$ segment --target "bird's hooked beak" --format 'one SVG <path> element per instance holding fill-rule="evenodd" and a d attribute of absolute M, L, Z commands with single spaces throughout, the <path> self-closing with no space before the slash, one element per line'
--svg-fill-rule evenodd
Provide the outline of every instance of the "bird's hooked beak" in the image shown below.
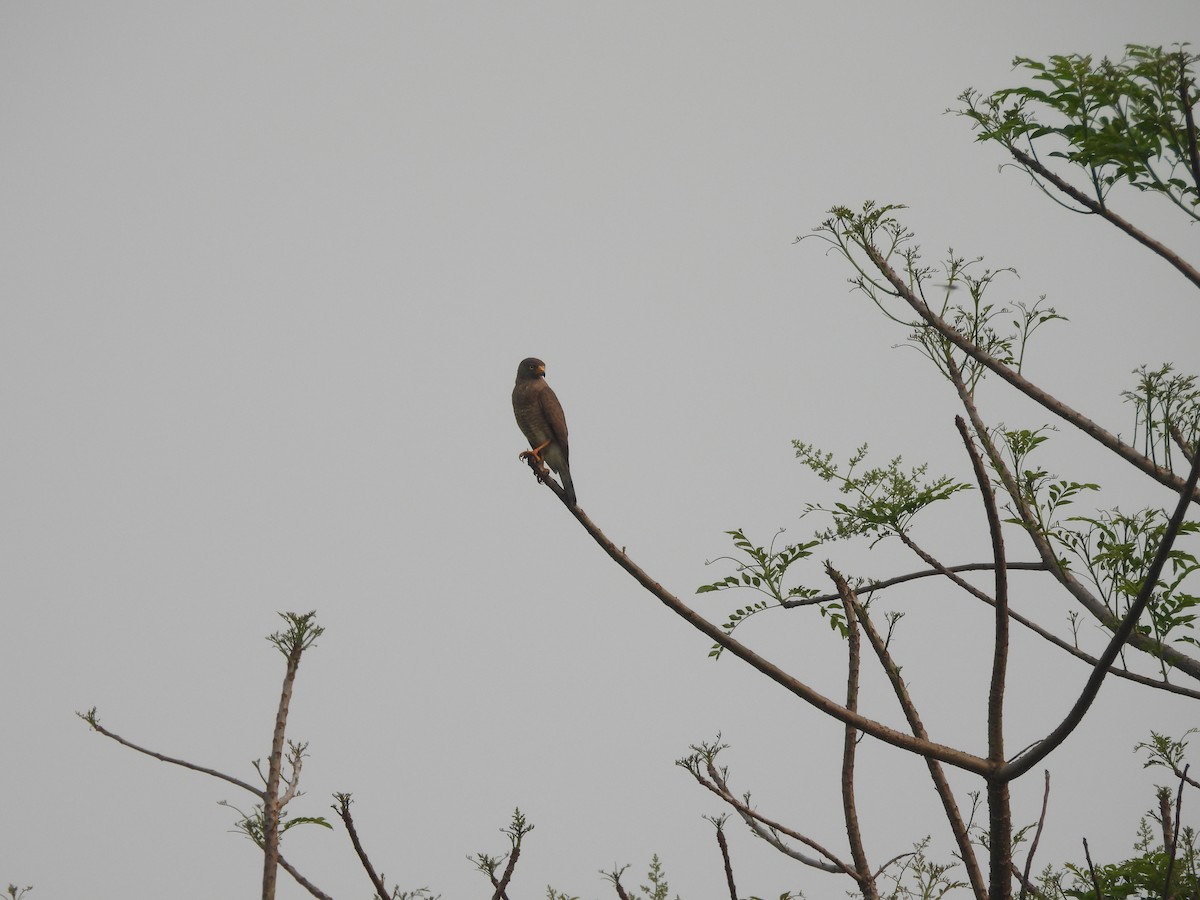
<path fill-rule="evenodd" d="M 545 366 L 540 364 L 537 368 L 537 375 L 545 376 Z"/>

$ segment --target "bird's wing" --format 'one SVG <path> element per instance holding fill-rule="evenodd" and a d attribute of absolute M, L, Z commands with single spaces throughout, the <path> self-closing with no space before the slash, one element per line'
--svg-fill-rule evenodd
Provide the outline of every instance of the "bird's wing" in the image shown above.
<path fill-rule="evenodd" d="M 545 421 L 549 428 L 555 442 L 561 446 L 564 457 L 568 455 L 568 431 L 564 411 L 554 391 L 547 385 L 539 394 L 541 409 Z"/>

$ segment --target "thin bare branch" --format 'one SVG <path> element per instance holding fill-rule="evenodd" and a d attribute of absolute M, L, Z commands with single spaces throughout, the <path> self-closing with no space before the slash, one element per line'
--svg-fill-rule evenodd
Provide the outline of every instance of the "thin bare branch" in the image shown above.
<path fill-rule="evenodd" d="M 216 770 L 191 763 L 185 760 L 168 756 L 140 746 L 129 741 L 102 726 L 93 709 L 87 713 L 76 713 L 96 731 L 106 737 L 124 746 L 158 760 L 215 777 L 250 792 L 261 800 L 264 792 L 239 779 Z"/>
<path fill-rule="evenodd" d="M 310 882 L 281 855 L 278 858 L 279 866 L 285 870 L 298 884 L 319 900 L 333 900 L 333 898 L 323 892 Z"/>
<path fill-rule="evenodd" d="M 996 603 L 992 597 L 960 577 L 954 567 L 945 567 L 934 557 L 913 541 L 909 535 L 901 533 L 898 538 L 922 559 L 934 567 L 930 572 L 944 576 L 971 595 L 993 607 Z M 1008 614 L 1011 619 L 1057 647 L 1092 667 L 1098 664 L 1097 658 L 1045 629 L 1009 607 Z M 1148 677 L 1119 667 L 1115 664 L 1109 669 L 1112 675 L 1152 688 L 1200 700 L 1200 691 L 1170 682 Z M 1045 564 L 1029 564 L 1043 571 L 1051 571 L 1051 567 Z M 1009 570 L 1024 566 L 1020 564 L 1008 563 Z M 995 567 L 988 563 L 985 568 L 990 571 Z M 828 599 L 838 599 L 834 595 Z"/>
<path fill-rule="evenodd" d="M 350 805 L 352 801 L 351 795 L 347 793 L 334 794 L 336 802 L 333 808 L 342 820 L 346 828 L 354 849 L 375 890 L 379 900 L 389 900 L 389 893 L 383 880 L 375 871 L 359 839 L 350 810 Z"/>
<path fill-rule="evenodd" d="M 1082 841 L 1085 852 L 1085 857 L 1088 867 L 1096 900 L 1104 900 L 1104 895 L 1101 890 L 1098 879 L 1092 859 L 1090 855 L 1090 850 L 1086 837 Z"/>
<path fill-rule="evenodd" d="M 697 769 L 691 772 L 698 782 L 735 809 L 752 830 L 778 850 L 810 867 L 833 873 L 842 873 L 858 879 L 853 867 L 810 838 L 762 815 L 734 796 L 722 776 L 710 760 L 706 766 L 710 778 L 704 778 Z M 781 833 L 807 846 L 825 858 L 826 862 L 814 859 L 798 852 L 779 841 L 775 833 Z"/>
<path fill-rule="evenodd" d="M 1115 213 L 1105 205 L 1083 193 L 1047 168 L 1033 156 L 1015 147 L 1008 147 L 1010 152 L 1019 164 L 1054 186 L 1058 190 L 1093 213 L 1101 217 L 1150 250 L 1176 269 L 1195 286 L 1200 287 L 1200 272 L 1191 266 L 1180 256 Z"/>
<path fill-rule="evenodd" d="M 844 729 L 842 770 L 841 781 L 844 823 L 855 869 L 858 874 L 857 881 L 864 900 L 878 900 L 878 894 L 864 847 L 856 807 L 854 785 L 854 774 L 858 733 L 851 725 L 846 725 Z M 848 654 L 846 708 L 852 712 L 857 712 L 858 706 L 861 653 L 861 638 L 854 603 L 852 599 L 844 604 L 846 623 Z M 840 591 L 846 581 L 827 563 L 826 572 Z"/>
<path fill-rule="evenodd" d="M 877 581 L 873 580 L 855 588 L 856 593 L 870 595 L 879 590 L 896 585 L 928 577 L 976 571 L 993 571 L 995 567 L 994 563 L 988 562 L 936 567 Z M 817 605 L 838 600 L 840 595 L 836 592 L 807 598 L 785 600 L 780 603 L 781 607 L 790 608 Z M 1049 567 L 1043 562 L 1009 562 L 1006 567 L 1011 571 L 1047 571 Z M 961 586 L 968 586 L 967 581 L 955 581 Z M 901 534 L 899 538 L 904 539 L 907 535 Z"/>
<path fill-rule="evenodd" d="M 988 731 L 989 759 L 999 766 L 1004 763 L 1003 705 L 1009 644 L 1006 557 L 1000 521 L 991 482 L 983 462 L 972 440 L 965 421 L 957 416 L 955 422 L 970 458 L 984 504 L 990 533 L 995 571 L 995 630 L 993 663 L 988 702 Z M 953 369 L 953 360 L 946 360 Z M 993 844 L 999 836 L 993 835 Z"/>
<path fill-rule="evenodd" d="M 1080 430 L 1148 475 L 1176 492 L 1182 491 L 1183 480 L 1169 469 L 1160 466 L 1093 421 L 1035 385 L 1015 370 L 986 353 L 927 306 L 925 302 L 911 290 L 906 282 L 890 265 L 879 250 L 864 240 L 860 245 L 871 261 L 885 277 L 897 295 L 907 302 L 925 322 L 974 359 L 994 372 L 1011 385 L 1057 416 Z M 1200 503 L 1200 492 L 1189 495 L 1194 502 Z"/>
<path fill-rule="evenodd" d="M 922 756 L 930 755 L 950 765 L 979 774 L 985 774 L 991 766 L 987 760 L 939 743 L 920 740 L 849 710 L 795 678 L 726 633 L 723 629 L 704 618 L 656 581 L 605 535 L 577 505 L 569 510 L 604 551 L 650 593 L 687 623 L 732 654 L 740 658 L 782 687 L 827 715 L 894 746 Z M 552 490 L 557 486 L 549 479 L 546 483 Z"/>
<path fill-rule="evenodd" d="M 937 794 L 941 802 L 974 894 L 977 900 L 987 900 L 988 894 L 967 825 L 964 821 L 941 764 L 935 759 L 926 757 L 925 761 Z M 884 640 L 875 627 L 869 614 L 859 601 L 856 594 L 843 582 L 839 587 L 844 603 L 854 607 L 859 622 L 887 676 L 914 736 L 927 740 L 925 728 L 897 665 L 891 655 Z"/>
<path fill-rule="evenodd" d="M 727 885 L 730 893 L 731 900 L 738 900 L 733 874 L 730 855 L 727 841 L 725 836 L 722 822 L 716 825 L 716 837 L 718 845 L 722 855 Z"/>
<path fill-rule="evenodd" d="M 1044 827 L 1050 790 L 1050 774 L 1047 769 L 1044 773 L 1044 791 L 1041 811 L 1034 835 L 1021 877 L 1021 886 L 1020 900 L 1025 900 L 1030 882 L 1030 876 L 1032 865 Z"/>
<path fill-rule="evenodd" d="M 1180 76 L 1178 90 L 1181 108 L 1185 123 L 1186 145 L 1188 162 L 1194 185 L 1200 191 L 1200 150 L 1198 146 L 1197 129 L 1193 113 L 1193 102 L 1189 94 L 1191 85 L 1187 77 L 1187 67 L 1186 56 L 1182 50 L 1179 54 L 1180 68 Z"/>

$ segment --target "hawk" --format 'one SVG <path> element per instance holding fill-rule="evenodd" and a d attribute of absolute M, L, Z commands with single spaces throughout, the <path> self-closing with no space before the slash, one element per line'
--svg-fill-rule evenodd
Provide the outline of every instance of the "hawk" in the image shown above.
<path fill-rule="evenodd" d="M 545 364 L 537 358 L 527 358 L 519 364 L 512 396 L 514 414 L 518 426 L 530 444 L 531 450 L 521 453 L 522 458 L 532 458 L 539 463 L 544 461 L 561 479 L 567 505 L 573 507 L 577 504 L 568 462 L 568 431 L 562 407 L 554 392 L 545 381 Z"/>

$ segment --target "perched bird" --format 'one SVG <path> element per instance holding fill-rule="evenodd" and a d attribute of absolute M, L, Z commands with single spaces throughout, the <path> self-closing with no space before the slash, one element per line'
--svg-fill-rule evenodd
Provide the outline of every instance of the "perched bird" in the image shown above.
<path fill-rule="evenodd" d="M 561 478 L 567 504 L 572 507 L 577 504 L 568 462 L 568 431 L 562 407 L 554 392 L 545 381 L 545 364 L 537 358 L 527 358 L 519 364 L 512 396 L 514 414 L 518 426 L 530 444 L 531 450 L 521 453 L 522 458 L 532 458 L 539 463 L 543 461 Z"/>

